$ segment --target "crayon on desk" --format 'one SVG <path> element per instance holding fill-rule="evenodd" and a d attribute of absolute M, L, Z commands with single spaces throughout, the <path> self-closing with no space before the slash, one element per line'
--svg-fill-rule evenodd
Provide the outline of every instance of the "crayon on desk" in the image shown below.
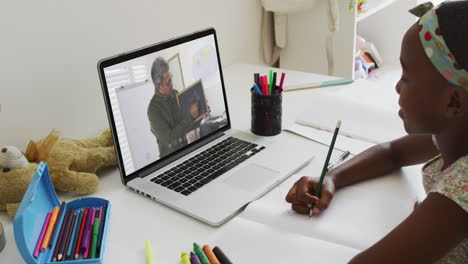
<path fill-rule="evenodd" d="M 218 259 L 222 264 L 232 264 L 232 263 L 229 259 L 220 248 L 216 246 L 213 250 L 214 253 Z"/>
<path fill-rule="evenodd" d="M 201 264 L 201 262 L 197 255 L 193 252 L 190 252 L 190 258 L 191 264 Z"/>
<path fill-rule="evenodd" d="M 204 253 L 205 253 L 209 260 L 211 264 L 220 264 L 219 260 L 217 258 L 210 247 L 208 245 L 204 245 L 203 248 Z"/>
<path fill-rule="evenodd" d="M 182 252 L 181 255 L 181 264 L 191 264 L 189 256 L 187 252 Z"/>
<path fill-rule="evenodd" d="M 33 254 L 34 257 L 37 258 L 39 254 L 39 251 L 43 242 L 46 231 L 48 228 L 50 221 L 50 220 L 52 213 L 50 212 L 49 211 L 46 217 L 40 234 L 34 251 Z"/>
<path fill-rule="evenodd" d="M 96 257 L 96 249 L 98 236 L 99 230 L 99 217 L 95 217 L 93 228 L 92 238 L 91 249 L 91 253 L 90 258 L 93 259 Z"/>
<path fill-rule="evenodd" d="M 202 264 L 210 264 L 210 262 L 207 257 L 203 250 L 197 243 L 193 243 L 193 245 L 194 251 L 199 258 Z"/>
<path fill-rule="evenodd" d="M 149 240 L 146 240 L 145 244 L 146 252 L 146 256 L 147 264 L 153 264 L 153 260 L 152 251 L 151 245 Z"/>
<path fill-rule="evenodd" d="M 52 228 L 52 232 L 49 238 L 48 245 L 49 248 L 52 247 L 52 241 L 57 231 L 57 226 L 59 226 L 55 223 L 61 219 L 63 214 L 64 214 L 64 209 L 65 203 L 64 200 L 61 204 L 60 209 L 59 209 L 56 217 L 54 221 L 54 224 Z M 47 245 L 46 246 L 47 248 Z"/>
<path fill-rule="evenodd" d="M 49 223 L 40 248 L 41 251 L 45 251 L 50 243 L 49 244 L 50 241 L 53 236 L 52 232 L 53 232 L 59 211 L 59 207 L 55 206 L 53 210 L 51 216 L 49 220 Z"/>

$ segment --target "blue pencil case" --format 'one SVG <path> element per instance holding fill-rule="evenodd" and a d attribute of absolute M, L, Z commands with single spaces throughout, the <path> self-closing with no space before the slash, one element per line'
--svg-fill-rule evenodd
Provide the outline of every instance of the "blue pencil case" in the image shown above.
<path fill-rule="evenodd" d="M 14 219 L 14 233 L 16 244 L 21 255 L 25 262 L 29 264 L 46 264 L 57 263 L 52 261 L 54 255 L 55 247 L 57 247 L 62 227 L 65 230 L 67 226 L 66 223 L 70 223 L 69 240 L 76 234 L 78 239 L 78 229 L 71 229 L 73 221 L 78 227 L 78 219 L 77 215 L 86 215 L 84 211 L 95 211 L 87 208 L 96 208 L 101 210 L 101 219 L 102 225 L 101 229 L 97 228 L 100 236 L 96 235 L 99 247 L 94 258 L 85 258 L 80 254 L 79 259 L 56 261 L 59 262 L 73 264 L 95 264 L 102 263 L 110 215 L 110 202 L 104 199 L 91 197 L 80 198 L 69 202 L 64 205 L 63 213 L 57 217 L 56 224 L 56 230 L 50 238 L 53 247 L 47 247 L 46 251 L 41 251 L 37 258 L 33 256 L 37 244 L 40 237 L 49 212 L 53 211 L 54 207 L 60 207 L 61 206 L 51 180 L 47 164 L 41 161 L 33 177 L 25 194 Z M 77 220 L 66 221 L 66 216 L 68 211 L 77 213 L 73 218 Z M 93 213 L 89 217 L 92 221 L 92 217 L 98 215 Z M 70 251 L 73 257 L 73 251 Z M 92 241 L 91 237 L 88 241 Z"/>

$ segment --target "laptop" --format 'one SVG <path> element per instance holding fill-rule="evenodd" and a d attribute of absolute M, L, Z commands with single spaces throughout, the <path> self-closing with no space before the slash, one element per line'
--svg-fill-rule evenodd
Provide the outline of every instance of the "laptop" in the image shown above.
<path fill-rule="evenodd" d="M 215 29 L 210 28 L 101 60 L 97 65 L 109 121 L 117 156 L 122 183 L 135 192 L 213 226 L 219 226 L 239 212 L 249 203 L 260 197 L 310 161 L 312 156 L 286 140 L 279 140 L 275 143 L 250 133 L 232 129 Z M 280 158 L 283 153 L 288 153 L 286 158 Z"/>

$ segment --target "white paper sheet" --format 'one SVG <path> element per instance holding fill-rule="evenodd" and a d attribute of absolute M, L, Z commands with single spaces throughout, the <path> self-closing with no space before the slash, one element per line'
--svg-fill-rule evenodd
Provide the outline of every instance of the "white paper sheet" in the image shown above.
<path fill-rule="evenodd" d="M 317 215 L 311 217 L 299 214 L 291 210 L 291 205 L 285 202 L 285 197 L 292 185 L 304 174 L 294 175 L 279 186 L 260 199 L 250 204 L 240 216 L 246 219 L 273 227 L 284 232 L 299 234 L 317 239 L 331 242 L 360 250 L 364 250 L 382 238 L 408 216 L 412 212 L 414 203 L 418 198 L 414 188 L 406 181 L 404 177 L 418 177 L 418 175 L 406 175 L 407 171 L 399 171 L 378 179 L 368 180 L 364 182 L 343 188 L 336 192 L 330 206 L 324 211 Z M 313 161 L 314 171 L 318 171 L 322 164 Z"/>
<path fill-rule="evenodd" d="M 297 124 L 293 124 L 293 125 L 285 129 L 286 130 L 297 134 L 328 146 L 330 145 L 333 134 L 327 131 L 317 129 L 310 127 Z M 336 140 L 334 148 L 343 151 L 350 151 L 352 155 L 356 155 L 361 152 L 375 145 L 375 144 L 345 136 L 340 135 Z"/>
<path fill-rule="evenodd" d="M 251 221 L 237 217 L 226 224 L 221 231 L 212 240 L 211 245 L 220 247 L 233 263 L 317 263 L 338 264 L 347 263 L 354 256 L 359 253 L 359 250 L 329 242 L 297 234 L 284 232 L 274 227 Z M 262 260 L 260 261 L 251 261 L 253 260 Z"/>
<path fill-rule="evenodd" d="M 311 97 L 307 108 L 297 117 L 296 122 L 313 127 L 329 131 L 333 133 L 337 120 L 342 120 L 340 134 L 350 136 L 354 138 L 373 143 L 379 143 L 389 141 L 402 136 L 406 135 L 402 120 L 399 117 L 396 111 L 388 108 L 367 105 L 338 96 L 321 95 L 316 97 Z"/>

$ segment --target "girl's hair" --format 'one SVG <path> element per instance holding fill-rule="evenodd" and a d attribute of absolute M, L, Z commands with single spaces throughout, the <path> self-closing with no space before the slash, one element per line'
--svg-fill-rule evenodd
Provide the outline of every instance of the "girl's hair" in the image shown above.
<path fill-rule="evenodd" d="M 453 54 L 458 64 L 463 68 L 468 71 L 468 1 L 457 1 L 443 4 L 436 10 L 441 33 L 448 47 Z"/>

